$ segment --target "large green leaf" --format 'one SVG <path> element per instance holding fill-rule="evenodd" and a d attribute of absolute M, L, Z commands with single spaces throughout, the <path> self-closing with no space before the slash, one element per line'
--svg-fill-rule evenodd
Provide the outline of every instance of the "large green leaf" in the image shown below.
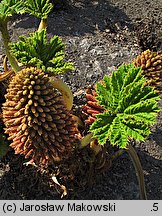
<path fill-rule="evenodd" d="M 50 3 L 50 0 L 25 0 L 25 11 L 32 15 L 41 19 L 47 19 L 47 17 L 49 13 L 53 7 L 52 3 Z"/>
<path fill-rule="evenodd" d="M 103 145 L 104 143 L 105 145 L 105 143 L 108 138 L 108 131 L 113 121 L 114 117 L 112 113 L 110 112 L 105 112 L 102 114 L 98 114 L 97 119 L 91 126 L 91 131 L 93 131 L 95 138 L 96 136 L 99 140 L 99 143 Z"/>
<path fill-rule="evenodd" d="M 67 62 L 64 61 L 65 49 L 65 47 L 60 37 L 56 36 L 55 36 L 51 39 L 49 43 L 48 43 L 47 39 L 46 30 L 42 30 L 41 32 L 37 32 L 33 33 L 30 37 L 22 36 L 20 37 L 20 41 L 13 43 L 10 44 L 11 51 L 18 61 L 28 66 L 35 66 L 39 68 L 40 68 L 46 72 L 54 75 L 61 74 L 65 73 L 74 69 L 73 63 Z"/>
<path fill-rule="evenodd" d="M 150 130 L 149 126 L 155 123 L 157 114 L 159 112 L 158 103 L 159 97 L 156 91 L 151 87 L 145 85 L 146 81 L 144 77 L 141 74 L 141 68 L 136 68 L 131 64 L 127 65 L 123 65 L 118 68 L 118 70 L 113 72 L 111 77 L 106 75 L 103 80 L 97 84 L 97 88 L 96 90 L 98 95 L 97 99 L 100 105 L 102 105 L 106 111 L 96 116 L 98 117 L 90 127 L 90 132 L 93 132 L 93 137 L 98 139 L 99 144 L 104 145 L 109 138 L 111 145 L 116 145 L 120 148 L 126 148 L 127 144 L 130 139 L 134 139 L 138 141 L 143 141 L 150 134 Z"/>
<path fill-rule="evenodd" d="M 114 119 L 111 125 L 110 124 L 110 129 L 108 131 L 108 137 L 110 141 L 111 144 L 114 145 L 120 146 L 120 148 L 124 148 L 127 145 L 128 135 L 125 131 L 125 126 L 121 120 L 120 116 L 118 114 Z M 120 127 L 120 131 L 119 129 Z"/>
<path fill-rule="evenodd" d="M 0 22 L 4 22 L 8 20 L 7 19 L 15 14 L 23 13 L 24 11 L 24 1 L 22 0 L 2 0 L 0 3 Z"/>

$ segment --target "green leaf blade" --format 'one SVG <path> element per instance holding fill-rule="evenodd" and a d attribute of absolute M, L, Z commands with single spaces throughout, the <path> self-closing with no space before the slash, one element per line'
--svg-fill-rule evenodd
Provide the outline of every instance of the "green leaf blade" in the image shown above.
<path fill-rule="evenodd" d="M 51 4 L 49 0 L 26 0 L 25 3 L 25 11 L 34 16 L 41 19 L 47 19 L 48 15 L 52 9 L 53 7 L 52 2 Z"/>
<path fill-rule="evenodd" d="M 123 124 L 119 116 L 117 116 L 112 123 L 111 127 L 110 125 L 109 135 L 109 139 L 111 144 L 115 146 L 117 146 L 122 149 L 127 147 L 128 141 L 128 136 L 126 132 Z"/>
<path fill-rule="evenodd" d="M 41 32 L 37 32 L 33 33 L 30 37 L 22 36 L 18 38 L 21 40 L 15 43 L 11 43 L 10 46 L 11 51 L 18 61 L 28 66 L 34 66 L 39 68 L 43 70 L 51 75 L 63 74 L 67 72 L 75 70 L 74 65 L 72 62 L 68 62 L 64 61 L 65 51 L 65 46 L 62 41 L 58 36 L 54 36 L 48 43 L 47 39 L 47 35 L 46 30 L 42 30 Z"/>
<path fill-rule="evenodd" d="M 108 138 L 108 132 L 113 120 L 113 116 L 109 113 L 111 112 L 104 112 L 106 113 L 98 114 L 97 116 L 97 120 L 92 124 L 90 128 L 90 132 L 93 132 L 93 138 L 97 138 L 100 144 L 103 145 L 104 145 L 106 141 Z"/>
<path fill-rule="evenodd" d="M 131 64 L 127 65 L 123 65 L 118 68 L 118 70 L 113 72 L 111 77 L 105 76 L 103 80 L 99 84 L 98 82 L 96 91 L 98 95 L 97 98 L 99 104 L 103 106 L 106 112 L 100 114 L 96 116 L 97 118 L 90 127 L 90 131 L 94 134 L 94 138 L 98 140 L 99 144 L 104 145 L 108 139 L 112 145 L 118 146 L 120 148 L 126 148 L 129 141 L 133 139 L 139 141 L 144 141 L 147 136 L 151 133 L 150 129 L 150 125 L 156 123 L 156 118 L 159 111 L 158 102 L 160 98 L 155 90 L 151 87 L 145 85 L 146 81 L 141 72 L 141 68 L 136 68 Z"/>
<path fill-rule="evenodd" d="M 25 12 L 24 9 L 24 1 L 22 0 L 2 0 L 0 3 L 0 22 L 5 22 L 9 20 L 7 19 L 15 14 L 21 14 Z"/>

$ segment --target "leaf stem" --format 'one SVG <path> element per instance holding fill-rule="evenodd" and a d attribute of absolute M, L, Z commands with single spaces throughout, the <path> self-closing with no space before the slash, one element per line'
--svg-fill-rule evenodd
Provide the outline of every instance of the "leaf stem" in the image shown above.
<path fill-rule="evenodd" d="M 0 82 L 6 79 L 11 76 L 14 72 L 12 70 L 8 70 L 10 71 L 7 71 L 2 74 L 0 74 Z"/>
<path fill-rule="evenodd" d="M 130 143 L 127 147 L 126 151 L 127 151 L 132 161 L 135 168 L 137 177 L 138 179 L 140 191 L 140 195 L 142 200 L 147 200 L 147 198 L 145 186 L 144 177 L 143 170 L 141 164 L 141 163 L 138 156 L 136 151 L 135 150 Z"/>
<path fill-rule="evenodd" d="M 81 139 L 79 148 L 81 149 L 85 147 L 89 144 L 90 144 L 90 143 L 92 139 L 93 133 L 89 133 L 86 135 Z"/>
<path fill-rule="evenodd" d="M 4 73 L 5 72 L 9 71 L 8 70 L 7 65 L 7 61 L 8 59 L 6 55 L 5 56 L 3 62 Z"/>
<path fill-rule="evenodd" d="M 16 59 L 11 53 L 9 48 L 10 38 L 7 28 L 7 21 L 1 21 L 0 26 L 0 30 L 2 34 L 2 37 L 4 44 L 5 51 L 9 61 L 15 73 L 19 72 L 21 69 L 18 64 L 17 60 Z"/>
<path fill-rule="evenodd" d="M 53 85 L 53 87 L 60 91 L 61 95 L 62 94 L 65 104 L 66 108 L 70 111 L 72 109 L 73 103 L 73 95 L 68 85 L 61 80 L 61 79 L 54 77 L 50 77 L 50 80 Z"/>
<path fill-rule="evenodd" d="M 100 151 L 102 151 L 102 149 L 101 145 L 98 144 L 97 139 L 92 139 L 90 143 L 90 147 L 94 152 L 96 156 Z"/>
<path fill-rule="evenodd" d="M 42 30 L 47 28 L 47 19 L 41 19 L 37 32 L 41 32 Z"/>

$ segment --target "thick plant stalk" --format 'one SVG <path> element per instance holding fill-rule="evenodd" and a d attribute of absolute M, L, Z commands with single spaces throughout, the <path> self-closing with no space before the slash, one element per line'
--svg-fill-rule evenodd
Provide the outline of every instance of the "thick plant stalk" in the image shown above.
<path fill-rule="evenodd" d="M 4 72 L 7 72 L 8 71 L 7 64 L 7 60 L 8 60 L 7 56 L 5 56 L 3 62 Z"/>
<path fill-rule="evenodd" d="M 11 76 L 14 72 L 10 70 L 11 71 L 6 71 L 5 73 L 1 74 L 0 75 L 0 82 L 6 79 Z"/>
<path fill-rule="evenodd" d="M 47 28 L 47 19 L 41 19 L 37 32 L 41 32 L 42 30 Z"/>
<path fill-rule="evenodd" d="M 1 22 L 0 28 L 2 35 L 2 37 L 4 44 L 5 51 L 9 61 L 14 71 L 15 73 L 16 71 L 16 73 L 20 71 L 22 69 L 19 66 L 17 61 L 13 55 L 12 57 L 12 54 L 10 52 L 9 45 L 10 41 L 10 37 L 7 29 L 7 22 Z"/>
<path fill-rule="evenodd" d="M 14 72 L 12 70 L 8 70 L 7 65 L 7 57 L 6 55 L 3 62 L 4 72 L 3 74 L 0 74 L 0 82 L 6 79 L 11 76 Z"/>
<path fill-rule="evenodd" d="M 135 150 L 130 143 L 127 147 L 126 151 L 127 151 L 132 161 L 135 168 L 137 177 L 138 179 L 140 191 L 140 195 L 142 200 L 147 200 L 147 198 L 145 186 L 144 177 L 143 170 L 141 164 L 141 163 L 137 154 Z"/>
<path fill-rule="evenodd" d="M 90 148 L 93 149 L 93 150 L 96 156 L 102 149 L 101 145 L 98 145 L 97 140 L 98 139 L 92 139 L 93 133 L 89 133 L 83 137 L 80 141 L 80 145 L 79 148 L 81 149 L 85 147 L 90 144 Z"/>
<path fill-rule="evenodd" d="M 62 81 L 61 79 L 53 77 L 51 77 L 50 80 L 53 85 L 53 87 L 60 91 L 60 92 L 62 95 L 67 109 L 70 110 L 72 109 L 73 103 L 73 95 L 70 89 L 67 84 Z"/>
<path fill-rule="evenodd" d="M 101 145 L 98 145 L 97 139 L 93 139 L 90 143 L 90 148 L 93 149 L 93 150 L 96 156 L 102 149 Z"/>
<path fill-rule="evenodd" d="M 81 149 L 85 147 L 89 144 L 90 144 L 90 143 L 92 139 L 93 133 L 89 133 L 83 137 L 80 141 L 80 145 L 79 148 Z"/>

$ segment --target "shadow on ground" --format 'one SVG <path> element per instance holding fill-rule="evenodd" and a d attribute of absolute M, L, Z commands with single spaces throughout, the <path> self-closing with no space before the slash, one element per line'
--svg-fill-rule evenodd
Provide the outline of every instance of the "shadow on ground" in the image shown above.
<path fill-rule="evenodd" d="M 63 12 L 60 10 L 51 12 L 48 23 L 48 32 L 54 35 L 56 34 L 60 36 L 65 36 L 69 35 L 74 36 L 78 36 L 83 35 L 89 33 L 93 34 L 97 31 L 105 31 L 105 30 L 113 32 L 117 32 L 119 28 L 124 28 L 126 25 L 130 30 L 133 28 L 130 20 L 124 12 L 120 9 L 112 4 L 107 0 L 92 1 L 86 0 L 81 0 L 83 1 L 78 1 L 72 6 L 67 7 Z M 40 20 L 24 15 L 21 18 L 25 17 L 15 25 L 16 28 L 29 28 L 34 26 L 38 26 Z"/>

